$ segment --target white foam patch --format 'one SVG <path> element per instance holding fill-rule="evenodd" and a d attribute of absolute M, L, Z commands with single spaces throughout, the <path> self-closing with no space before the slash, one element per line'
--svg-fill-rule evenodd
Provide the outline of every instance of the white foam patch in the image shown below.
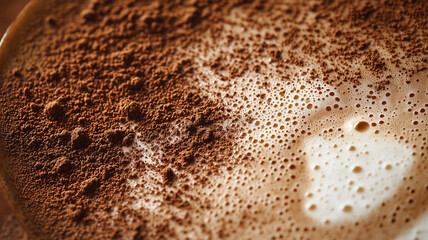
<path fill-rule="evenodd" d="M 135 201 L 132 202 L 132 208 L 136 210 L 146 209 L 150 210 L 154 210 L 158 208 L 162 200 L 161 195 L 155 193 L 164 190 L 156 183 L 162 180 L 160 174 L 154 171 L 146 171 L 143 176 L 136 179 L 128 179 L 128 184 L 134 190 L 129 194 L 133 197 L 135 197 Z M 149 191 L 153 194 L 148 194 Z"/>
<path fill-rule="evenodd" d="M 161 150 L 154 151 L 156 143 L 147 143 L 140 140 L 141 133 L 136 133 L 133 146 L 129 147 L 124 147 L 122 148 L 125 154 L 130 155 L 138 153 L 139 159 L 132 158 L 132 161 L 130 162 L 131 172 L 136 173 L 138 178 L 132 179 L 128 179 L 127 182 L 132 190 L 129 194 L 136 200 L 131 203 L 133 209 L 138 210 L 143 209 L 147 209 L 154 210 L 158 208 L 160 204 L 161 198 L 156 192 L 162 191 L 162 189 L 157 182 L 160 182 L 162 179 L 159 173 L 151 170 L 144 171 L 144 175 L 139 174 L 135 167 L 135 164 L 140 161 L 146 164 L 152 165 L 159 164 L 156 155 L 162 154 Z"/>
<path fill-rule="evenodd" d="M 428 213 L 421 218 L 415 222 L 410 230 L 406 231 L 396 238 L 396 240 L 424 240 L 428 239 Z"/>
<path fill-rule="evenodd" d="M 317 136 L 304 141 L 311 181 L 310 186 L 306 194 L 305 205 L 306 213 L 313 218 L 321 222 L 329 222 L 334 223 L 346 220 L 350 221 L 358 219 L 368 214 L 385 200 L 392 196 L 398 188 L 405 174 L 411 167 L 413 163 L 412 151 L 406 146 L 386 137 L 376 135 L 372 131 L 358 132 L 348 123 L 344 126 L 344 138 L 337 137 L 329 139 Z"/>

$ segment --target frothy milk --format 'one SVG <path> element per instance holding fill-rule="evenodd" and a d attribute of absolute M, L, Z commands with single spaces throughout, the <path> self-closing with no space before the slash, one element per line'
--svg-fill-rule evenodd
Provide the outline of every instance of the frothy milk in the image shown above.
<path fill-rule="evenodd" d="M 232 169 L 223 169 L 220 174 L 210 177 L 210 182 L 202 187 L 192 186 L 194 195 L 210 203 L 209 207 L 200 208 L 197 202 L 192 202 L 197 210 L 181 210 L 162 206 L 150 209 L 155 215 L 171 211 L 175 214 L 189 217 L 194 224 L 186 227 L 177 226 L 178 236 L 206 239 L 213 235 L 231 239 L 423 239 L 428 231 L 428 220 L 427 149 L 427 123 L 426 111 L 428 100 L 426 89 L 426 71 L 409 77 L 399 76 L 392 67 L 390 83 L 385 88 L 374 90 L 373 86 L 375 77 L 368 71 L 364 72 L 360 84 L 347 83 L 331 85 L 319 78 L 310 77 L 311 68 L 321 67 L 314 62 L 305 67 L 295 67 L 286 69 L 290 78 L 284 79 L 284 69 L 279 69 L 271 58 L 256 55 L 256 39 L 269 30 L 254 27 L 236 12 L 229 17 L 230 23 L 225 23 L 221 26 L 223 33 L 216 35 L 207 33 L 202 44 L 182 51 L 193 52 L 197 64 L 200 81 L 195 84 L 213 99 L 221 98 L 231 112 L 249 116 L 253 119 L 251 124 L 242 123 L 234 155 L 229 161 L 241 163 Z M 258 56 L 258 65 L 263 66 L 261 71 L 248 71 L 225 82 L 223 76 L 229 76 L 234 65 L 243 63 L 233 52 L 243 48 L 249 54 Z M 230 67 L 220 71 L 213 71 L 206 63 L 220 57 L 223 65 Z M 241 41 L 231 42 L 228 36 L 240 32 Z M 247 62 L 250 70 L 255 64 L 250 57 Z M 147 193 L 141 193 L 135 197 L 142 199 Z M 358 64 L 349 68 L 364 67 Z"/>

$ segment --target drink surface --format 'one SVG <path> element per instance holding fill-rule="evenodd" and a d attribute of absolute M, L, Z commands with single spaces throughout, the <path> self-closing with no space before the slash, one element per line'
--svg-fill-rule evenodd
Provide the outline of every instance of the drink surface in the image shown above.
<path fill-rule="evenodd" d="M 52 1 L 35 1 L 5 40 L 0 53 L 2 86 L 0 139 L 2 148 L 1 175 L 29 229 L 37 236 L 57 239 L 90 236 L 95 238 L 260 239 L 423 239 L 428 237 L 427 107 L 428 5 L 423 1 L 360 2 L 338 1 L 230 1 L 209 3 L 190 1 L 175 3 L 168 1 L 99 1 L 65 2 L 58 6 Z"/>

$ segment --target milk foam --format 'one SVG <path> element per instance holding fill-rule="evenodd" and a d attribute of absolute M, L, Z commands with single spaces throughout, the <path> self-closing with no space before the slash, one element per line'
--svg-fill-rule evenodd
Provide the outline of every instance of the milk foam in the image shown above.
<path fill-rule="evenodd" d="M 257 74 L 249 74 L 236 81 L 232 88 L 236 97 L 224 101 L 232 111 L 245 111 L 253 116 L 255 120 L 236 138 L 237 146 L 233 158 L 239 159 L 243 156 L 251 156 L 250 161 L 246 160 L 232 170 L 222 169 L 219 174 L 210 177 L 210 182 L 202 188 L 192 184 L 192 194 L 201 198 L 201 202 L 209 202 L 211 206 L 190 214 L 193 220 L 210 226 L 213 232 L 221 230 L 229 233 L 226 238 L 246 238 L 265 239 L 273 235 L 282 236 L 291 229 L 301 228 L 306 229 L 335 229 L 347 222 L 352 226 L 360 222 L 368 222 L 381 211 L 385 203 L 396 197 L 397 192 L 402 191 L 404 180 L 415 175 L 414 168 L 426 157 L 423 153 L 426 149 L 418 150 L 414 145 L 417 139 L 427 133 L 423 126 L 425 115 L 403 114 L 403 108 L 409 104 L 405 101 L 382 105 L 389 111 L 381 111 L 372 108 L 372 103 L 358 100 L 370 91 L 364 84 L 349 93 L 348 88 L 335 89 L 319 81 L 308 83 L 304 81 L 285 83 L 273 77 L 269 80 L 277 87 L 264 92 L 265 96 L 260 100 L 260 88 L 254 83 L 264 78 Z M 185 217 L 186 211 L 156 204 L 156 192 L 166 189 L 143 190 L 131 181 L 135 190 L 133 196 L 140 200 L 134 205 L 136 209 L 148 209 L 156 214 L 171 212 Z M 407 232 L 403 231 L 398 239 L 416 239 L 427 232 L 426 216 L 422 214 L 422 218 L 408 219 L 412 225 Z M 200 239 L 208 239 L 200 225 L 196 224 L 190 227 L 176 226 L 182 237 L 189 236 Z M 223 94 L 228 94 L 215 86 L 215 75 L 206 71 L 208 82 L 204 82 L 211 89 L 205 93 L 215 99 L 217 91 Z M 338 96 L 341 100 L 339 105 L 344 109 L 334 113 L 326 110 L 329 105 L 334 109 Z M 159 177 L 147 175 L 144 186 L 151 182 L 155 185 Z M 414 107 L 420 110 L 426 97 L 420 92 L 421 101 Z M 380 103 L 389 98 L 384 96 L 378 98 Z M 409 95 L 410 88 L 401 95 Z M 194 202 L 194 206 L 198 209 L 200 203 Z M 395 94 L 396 99 L 406 98 Z M 301 236 L 296 231 L 293 236 Z M 416 120 L 419 124 L 413 125 Z M 427 210 L 422 209 L 420 214 Z"/>
<path fill-rule="evenodd" d="M 327 139 L 319 136 L 306 139 L 304 149 L 306 153 L 310 178 L 310 186 L 305 195 L 307 214 L 316 220 L 328 223 L 335 223 L 357 219 L 371 212 L 380 206 L 381 202 L 390 197 L 395 193 L 403 178 L 415 161 L 411 149 L 403 144 L 399 144 L 392 139 L 378 136 L 374 131 L 358 132 L 351 126 L 352 120 L 344 125 L 344 137 L 339 137 Z"/>
<path fill-rule="evenodd" d="M 236 138 L 235 152 L 229 161 L 241 163 L 232 169 L 224 168 L 216 175 L 212 175 L 204 186 L 191 185 L 190 196 L 198 196 L 199 201 L 190 201 L 195 210 L 174 209 L 170 206 L 144 207 L 159 215 L 170 211 L 181 216 L 186 215 L 195 224 L 185 227 L 177 225 L 178 236 L 209 240 L 212 236 L 223 239 L 311 238 L 320 239 L 423 239 L 428 229 L 428 204 L 424 199 L 428 190 L 427 180 L 427 132 L 426 111 L 428 100 L 426 89 L 426 73 L 406 78 L 392 72 L 391 82 L 384 90 L 374 91 L 371 74 L 365 73 L 360 85 L 345 83 L 339 86 L 331 85 L 318 78 L 309 77 L 307 73 L 317 64 L 287 69 L 291 76 L 285 80 L 270 58 L 259 58 L 264 70 L 259 72 L 247 71 L 241 76 L 224 81 L 221 75 L 229 75 L 227 68 L 219 74 L 203 63 L 221 56 L 226 65 L 233 66 L 240 59 L 234 59 L 233 49 L 244 45 L 251 55 L 255 50 L 251 44 L 257 33 L 261 34 L 267 29 L 254 29 L 248 24 L 239 42 L 228 42 L 227 34 L 243 31 L 238 24 L 224 24 L 224 31 L 214 39 L 208 33 L 204 43 L 182 51 L 193 52 L 197 71 L 198 80 L 195 84 L 209 97 L 222 100 L 230 112 L 252 117 L 252 123 L 242 123 L 242 130 Z"/>
<path fill-rule="evenodd" d="M 428 239 L 428 214 L 426 214 L 420 219 L 416 221 L 410 229 L 404 232 L 399 236 L 398 235 L 397 240 L 419 240 Z"/>

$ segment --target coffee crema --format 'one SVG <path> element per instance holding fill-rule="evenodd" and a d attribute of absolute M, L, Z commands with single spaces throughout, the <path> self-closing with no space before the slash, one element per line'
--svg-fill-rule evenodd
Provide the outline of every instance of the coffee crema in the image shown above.
<path fill-rule="evenodd" d="M 427 108 L 428 4 L 424 1 L 306 1 L 218 1 L 209 3 L 200 1 L 70 1 L 59 4 L 52 0 L 33 2 L 5 39 L 0 54 L 2 87 L 0 136 L 2 149 L 1 176 L 20 218 L 35 238 L 62 239 L 95 238 L 146 239 L 423 239 L 428 237 Z"/>

